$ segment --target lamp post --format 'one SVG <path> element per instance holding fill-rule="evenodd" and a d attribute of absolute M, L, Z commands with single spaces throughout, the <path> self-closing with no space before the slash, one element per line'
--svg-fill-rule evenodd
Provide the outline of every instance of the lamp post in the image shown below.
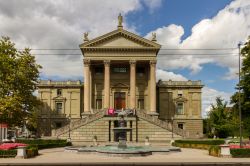
<path fill-rule="evenodd" d="M 68 138 L 68 142 L 71 142 L 71 137 L 70 133 L 71 127 L 70 129 L 71 121 L 71 116 L 70 114 L 68 118 L 69 122 L 69 132 L 68 130 L 69 133 Z"/>
<path fill-rule="evenodd" d="M 174 138 L 173 131 L 174 125 L 173 127 L 174 123 L 174 117 L 171 117 L 172 127 L 172 140 Z"/>
<path fill-rule="evenodd" d="M 239 87 L 238 92 L 238 99 L 239 119 L 240 123 L 239 121 L 239 126 L 240 142 L 240 148 L 242 148 L 242 121 L 241 106 L 241 100 L 240 102 L 241 97 L 241 93 L 240 80 L 241 80 L 240 71 L 241 64 L 240 60 L 241 52 L 240 53 L 241 49 L 240 51 L 241 45 L 241 41 L 238 45 L 239 53 L 239 66 L 238 64 L 239 69 L 238 67 L 239 73 L 239 80 L 238 87 L 239 85 L 238 89 Z"/>

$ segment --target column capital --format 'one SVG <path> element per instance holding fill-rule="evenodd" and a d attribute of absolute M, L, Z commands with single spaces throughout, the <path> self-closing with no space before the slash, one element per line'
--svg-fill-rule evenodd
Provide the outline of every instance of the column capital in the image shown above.
<path fill-rule="evenodd" d="M 90 66 L 90 59 L 83 59 L 84 66 Z"/>
<path fill-rule="evenodd" d="M 136 60 L 131 60 L 129 61 L 130 65 L 135 65 L 136 64 Z"/>
<path fill-rule="evenodd" d="M 103 63 L 104 61 L 104 66 L 109 66 L 110 64 L 110 60 L 104 60 Z"/>
<path fill-rule="evenodd" d="M 157 61 L 158 60 L 150 60 L 150 65 L 156 65 Z"/>

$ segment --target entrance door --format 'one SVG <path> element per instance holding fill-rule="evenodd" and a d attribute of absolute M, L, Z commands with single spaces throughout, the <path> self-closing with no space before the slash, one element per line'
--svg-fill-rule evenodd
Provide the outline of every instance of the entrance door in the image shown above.
<path fill-rule="evenodd" d="M 125 96 L 125 92 L 115 92 L 114 95 L 114 107 L 115 109 L 119 109 L 126 108 Z"/>

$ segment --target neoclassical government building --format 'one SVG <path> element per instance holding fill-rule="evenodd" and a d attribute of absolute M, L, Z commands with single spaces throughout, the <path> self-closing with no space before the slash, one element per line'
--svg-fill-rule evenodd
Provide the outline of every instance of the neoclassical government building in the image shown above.
<path fill-rule="evenodd" d="M 153 32 L 151 41 L 123 29 L 121 14 L 118 18 L 118 26 L 116 30 L 93 39 L 89 39 L 87 33 L 84 34 L 84 41 L 80 46 L 83 57 L 84 69 L 83 67 L 84 78 L 84 82 L 78 81 L 61 81 L 41 80 L 38 85 L 39 97 L 43 104 L 38 115 L 38 131 L 41 136 L 51 136 L 61 138 L 69 138 L 74 142 L 87 142 L 92 141 L 94 137 L 101 142 L 117 142 L 118 136 L 113 129 L 118 126 L 118 112 L 130 112 L 125 118 L 127 127 L 132 129 L 127 134 L 127 141 L 136 142 L 144 141 L 146 137 L 151 141 L 167 141 L 171 139 L 186 138 L 199 138 L 203 136 L 203 130 L 201 112 L 201 90 L 203 86 L 200 81 L 188 81 L 156 80 L 156 73 L 157 55 L 161 47 L 156 40 L 156 36 Z M 113 113 L 109 113 L 110 109 Z"/>

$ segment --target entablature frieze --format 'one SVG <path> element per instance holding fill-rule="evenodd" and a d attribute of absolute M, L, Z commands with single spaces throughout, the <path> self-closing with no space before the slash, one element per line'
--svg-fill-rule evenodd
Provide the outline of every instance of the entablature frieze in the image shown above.
<path fill-rule="evenodd" d="M 114 61 L 137 61 L 135 62 L 142 61 L 147 61 L 156 60 L 156 57 L 143 57 L 143 60 L 142 57 L 89 57 L 87 58 L 91 61 L 107 61 L 105 60 Z"/>

